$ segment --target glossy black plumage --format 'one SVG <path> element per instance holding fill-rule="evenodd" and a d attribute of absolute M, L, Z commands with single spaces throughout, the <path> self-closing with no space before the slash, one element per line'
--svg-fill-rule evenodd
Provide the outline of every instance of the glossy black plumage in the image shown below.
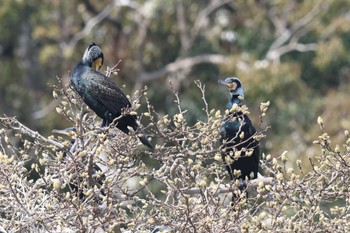
<path fill-rule="evenodd" d="M 242 113 L 242 111 L 232 111 L 227 120 L 224 124 L 221 130 L 223 141 L 225 143 L 226 153 L 222 154 L 223 159 L 227 165 L 227 169 L 231 179 L 239 179 L 242 183 L 246 179 L 253 179 L 257 178 L 260 157 L 259 152 L 259 142 L 252 137 L 256 134 L 256 130 L 248 116 Z M 227 78 L 218 82 L 224 85 L 230 90 L 230 99 L 227 105 L 227 109 L 231 110 L 233 105 L 242 106 L 242 101 L 244 97 L 244 93 L 241 81 L 236 78 Z M 241 174 L 236 177 L 233 170 L 240 170 Z M 225 157 L 229 155 L 232 162 L 228 163 Z M 247 156 L 249 150 L 252 155 Z M 239 155 L 239 151 L 241 151 L 240 157 Z"/>
<path fill-rule="evenodd" d="M 92 43 L 86 50 L 81 61 L 77 65 L 74 70 L 72 77 L 72 86 L 85 102 L 99 117 L 103 119 L 102 127 L 110 125 L 116 118 L 120 117 L 124 110 L 131 107 L 131 104 L 124 93 L 121 90 L 111 79 L 97 71 L 103 65 L 103 54 L 101 49 L 96 44 Z M 134 115 L 125 115 L 115 121 L 117 128 L 127 134 L 129 133 L 129 126 L 135 131 L 137 131 L 139 127 L 137 121 L 137 117 Z M 145 145 L 152 148 L 152 146 L 144 135 L 138 138 Z"/>

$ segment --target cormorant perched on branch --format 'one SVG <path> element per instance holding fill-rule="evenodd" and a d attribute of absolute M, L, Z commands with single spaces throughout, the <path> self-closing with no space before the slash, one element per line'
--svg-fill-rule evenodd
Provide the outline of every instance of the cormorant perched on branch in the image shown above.
<path fill-rule="evenodd" d="M 256 134 L 256 130 L 248 116 L 239 109 L 242 105 L 242 101 L 244 97 L 244 92 L 242 84 L 238 78 L 232 77 L 223 80 L 219 80 L 220 84 L 224 85 L 229 89 L 231 97 L 227 105 L 227 107 L 231 112 L 228 119 L 224 124 L 221 130 L 223 141 L 226 145 L 226 153 L 222 155 L 223 159 L 227 165 L 227 169 L 231 179 L 239 179 L 241 183 L 241 188 L 245 186 L 244 180 L 247 178 L 249 179 L 253 179 L 257 178 L 259 162 L 259 142 L 252 137 Z M 227 162 L 226 156 L 229 155 L 231 159 L 231 162 Z M 240 170 L 240 174 L 235 173 L 234 170 Z M 238 111 L 234 111 L 236 104 L 238 108 Z"/>
<path fill-rule="evenodd" d="M 135 132 L 139 127 L 137 121 L 137 117 L 134 115 L 125 115 L 121 116 L 124 110 L 131 107 L 131 104 L 125 95 L 117 85 L 116 83 L 106 76 L 98 72 L 97 72 L 103 64 L 104 57 L 101 48 L 92 42 L 86 50 L 81 61 L 77 65 L 74 70 L 72 77 L 72 86 L 82 98 L 87 105 L 101 118 L 103 118 L 102 127 L 110 125 L 115 119 L 116 127 L 128 135 L 130 126 Z M 150 148 L 152 148 L 151 144 L 143 134 L 139 139 L 142 143 Z"/>

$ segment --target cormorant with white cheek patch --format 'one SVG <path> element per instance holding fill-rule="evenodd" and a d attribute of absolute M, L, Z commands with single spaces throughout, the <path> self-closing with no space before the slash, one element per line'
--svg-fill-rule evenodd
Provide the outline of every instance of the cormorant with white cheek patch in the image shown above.
<path fill-rule="evenodd" d="M 121 90 L 110 78 L 98 72 L 103 64 L 104 58 L 101 48 L 94 43 L 91 43 L 86 50 L 81 61 L 76 66 L 73 73 L 71 82 L 73 87 L 87 105 L 103 120 L 102 127 L 110 125 L 115 119 L 120 117 L 120 119 L 115 120 L 116 127 L 128 135 L 130 128 L 137 132 L 139 128 L 136 116 L 128 114 L 121 116 L 124 110 L 131 107 L 131 104 L 124 93 Z M 143 134 L 139 138 L 142 143 L 148 147 L 152 148 L 151 144 Z"/>
<path fill-rule="evenodd" d="M 227 87 L 230 93 L 230 98 L 226 108 L 231 111 L 221 130 L 223 144 L 226 149 L 222 156 L 225 163 L 231 179 L 239 179 L 241 184 L 240 188 L 244 188 L 246 185 L 244 181 L 257 178 L 258 172 L 260 154 L 259 156 L 259 142 L 253 138 L 256 133 L 256 130 L 248 116 L 240 110 L 244 96 L 244 90 L 241 81 L 235 77 L 231 77 L 224 80 L 219 80 L 219 83 Z M 230 158 L 228 162 L 227 155 Z"/>

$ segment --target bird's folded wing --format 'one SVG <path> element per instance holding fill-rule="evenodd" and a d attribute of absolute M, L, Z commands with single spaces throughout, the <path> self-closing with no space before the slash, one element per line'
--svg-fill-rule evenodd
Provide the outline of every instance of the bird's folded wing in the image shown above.
<path fill-rule="evenodd" d="M 116 83 L 115 83 L 107 77 L 100 73 L 96 72 L 91 78 L 90 76 L 90 81 L 88 85 L 88 91 L 92 97 L 96 99 L 100 103 L 104 105 L 112 114 L 119 114 L 125 109 L 131 106 L 130 102 L 125 95 L 117 85 Z"/>

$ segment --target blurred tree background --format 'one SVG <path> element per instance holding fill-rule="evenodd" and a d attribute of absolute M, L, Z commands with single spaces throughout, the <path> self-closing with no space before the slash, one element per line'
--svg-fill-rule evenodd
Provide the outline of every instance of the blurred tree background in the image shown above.
<path fill-rule="evenodd" d="M 71 72 L 79 61 L 87 45 L 93 41 L 102 47 L 105 57 L 105 66 L 111 67 L 121 59 L 119 75 L 111 77 L 121 86 L 126 85 L 125 92 L 130 95 L 147 84 L 151 102 L 158 112 L 171 115 L 177 111 L 172 90 L 179 92 L 182 107 L 189 110 L 186 116 L 189 123 L 203 119 L 201 95 L 193 80 L 199 80 L 206 85 L 206 96 L 210 108 L 225 110 L 228 95 L 225 90 L 217 85 L 217 79 L 229 76 L 235 76 L 241 79 L 246 90 L 245 100 L 255 124 L 259 123 L 259 106 L 261 102 L 272 102 L 265 124 L 272 125 L 262 145 L 265 152 L 276 155 L 287 149 L 291 158 L 305 160 L 315 153 L 312 142 L 320 132 L 316 122 L 317 116 L 323 116 L 327 130 L 335 141 L 343 130 L 350 128 L 350 106 L 348 102 L 350 86 L 350 2 L 346 0 L 201 0 L 194 1 L 180 0 L 117 0 L 113 1 L 81 0 L 66 1 L 58 0 L 1 0 L 0 13 L 0 113 L 16 117 L 26 125 L 48 136 L 53 128 L 63 128 L 70 125 L 55 110 L 56 102 L 52 96 L 52 84 L 57 83 L 57 77 L 62 77 L 65 86 L 69 84 Z"/>

